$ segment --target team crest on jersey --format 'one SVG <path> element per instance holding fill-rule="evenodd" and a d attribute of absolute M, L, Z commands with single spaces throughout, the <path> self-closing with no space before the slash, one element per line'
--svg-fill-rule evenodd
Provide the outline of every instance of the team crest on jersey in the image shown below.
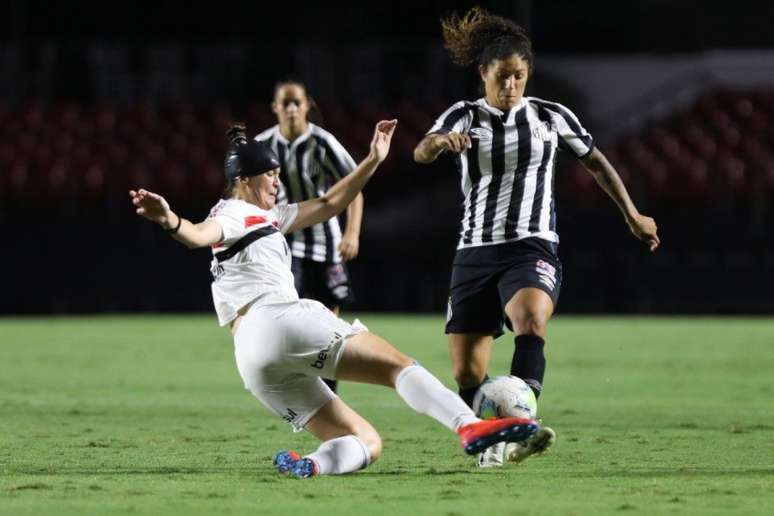
<path fill-rule="evenodd" d="M 552 136 L 550 128 L 547 123 L 544 122 L 537 125 L 532 131 L 533 137 L 547 142 L 552 140 Z"/>
<path fill-rule="evenodd" d="M 553 291 L 556 286 L 556 270 L 554 266 L 542 260 L 538 260 L 536 263 L 536 272 L 538 273 L 539 281 L 548 287 Z"/>
<path fill-rule="evenodd" d="M 492 139 L 493 133 L 491 129 L 484 127 L 478 127 L 470 129 L 469 133 L 469 137 L 471 138 L 483 140 Z"/>

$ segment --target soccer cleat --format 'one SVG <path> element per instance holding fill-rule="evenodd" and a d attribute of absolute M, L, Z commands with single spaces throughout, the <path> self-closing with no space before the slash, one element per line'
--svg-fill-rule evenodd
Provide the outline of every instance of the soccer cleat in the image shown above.
<path fill-rule="evenodd" d="M 482 468 L 499 467 L 503 466 L 504 457 L 506 446 L 511 444 L 501 442 L 491 446 L 479 454 L 478 459 L 478 467 Z"/>
<path fill-rule="evenodd" d="M 300 461 L 301 457 L 297 452 L 290 450 L 285 450 L 277 453 L 273 459 L 273 463 L 279 473 L 288 474 L 292 469 L 296 462 Z"/>
<path fill-rule="evenodd" d="M 505 418 L 494 418 L 475 422 L 461 427 L 457 432 L 460 438 L 461 445 L 467 454 L 474 455 L 499 442 L 518 442 L 527 439 L 537 432 L 540 427 L 536 421 L 524 418 L 509 417 Z"/>
<path fill-rule="evenodd" d="M 309 458 L 301 458 L 294 463 L 290 472 L 294 476 L 300 479 L 313 477 L 319 474 L 319 468 L 313 460 Z"/>
<path fill-rule="evenodd" d="M 556 433 L 549 427 L 541 427 L 536 433 L 524 441 L 507 444 L 505 450 L 505 459 L 509 462 L 514 462 L 519 463 L 536 454 L 541 454 L 545 452 L 552 446 L 556 439 Z"/>

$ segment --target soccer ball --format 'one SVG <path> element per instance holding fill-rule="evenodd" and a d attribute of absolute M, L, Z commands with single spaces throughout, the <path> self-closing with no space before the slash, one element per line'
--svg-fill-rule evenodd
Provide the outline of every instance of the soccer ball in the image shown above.
<path fill-rule="evenodd" d="M 473 411 L 484 420 L 493 417 L 518 417 L 530 419 L 535 419 L 537 412 L 537 401 L 531 388 L 520 378 L 510 375 L 494 377 L 486 381 L 478 390 L 473 400 Z"/>

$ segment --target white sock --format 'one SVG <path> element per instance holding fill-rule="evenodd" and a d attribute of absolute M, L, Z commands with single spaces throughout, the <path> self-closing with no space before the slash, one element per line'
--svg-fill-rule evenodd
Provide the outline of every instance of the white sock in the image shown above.
<path fill-rule="evenodd" d="M 315 452 L 306 456 L 316 462 L 319 468 L 319 474 L 343 474 L 353 472 L 367 467 L 370 461 L 370 454 L 366 445 L 362 440 L 353 435 L 348 435 L 323 442 Z"/>
<path fill-rule="evenodd" d="M 430 416 L 451 430 L 456 431 L 462 426 L 475 422 L 479 420 L 472 411 L 459 396 L 447 388 L 436 378 L 420 365 L 415 364 L 403 369 L 399 374 L 395 383 L 397 392 L 411 408 L 420 413 Z"/>

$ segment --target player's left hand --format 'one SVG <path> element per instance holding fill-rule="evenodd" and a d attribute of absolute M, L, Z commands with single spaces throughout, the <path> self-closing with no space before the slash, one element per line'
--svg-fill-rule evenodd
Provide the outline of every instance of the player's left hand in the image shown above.
<path fill-rule="evenodd" d="M 653 218 L 641 214 L 637 214 L 627 222 L 633 234 L 647 245 L 651 252 L 656 250 L 660 243 L 660 240 L 657 234 L 657 226 Z"/>
<path fill-rule="evenodd" d="M 389 152 L 391 140 L 397 123 L 397 119 L 387 121 L 383 120 L 376 124 L 372 141 L 370 147 L 371 154 L 381 163 L 386 157 Z"/>
<path fill-rule="evenodd" d="M 343 261 L 347 262 L 353 260 L 358 256 L 359 248 L 359 238 L 355 236 L 348 235 L 345 233 L 339 246 L 339 251 L 341 255 Z"/>

